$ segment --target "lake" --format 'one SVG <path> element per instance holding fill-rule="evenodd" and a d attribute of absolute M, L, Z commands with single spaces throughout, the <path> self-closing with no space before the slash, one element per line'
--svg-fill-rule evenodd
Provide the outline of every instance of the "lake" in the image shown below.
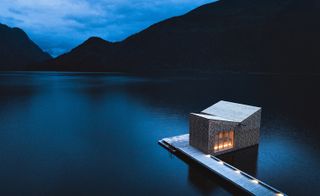
<path fill-rule="evenodd" d="M 259 106 L 263 107 L 260 145 L 218 157 L 290 195 L 320 194 L 320 125 L 319 121 L 320 101 L 320 76 L 301 76 L 218 74 L 210 76 L 158 77 L 144 77 L 116 74 L 43 72 L 1 72 L 0 80 L 0 195 L 157 195 L 231 195 L 237 193 L 236 189 L 193 162 L 173 155 L 159 145 L 157 141 L 162 138 L 188 133 L 188 113 L 199 112 L 220 100 L 225 100 Z"/>

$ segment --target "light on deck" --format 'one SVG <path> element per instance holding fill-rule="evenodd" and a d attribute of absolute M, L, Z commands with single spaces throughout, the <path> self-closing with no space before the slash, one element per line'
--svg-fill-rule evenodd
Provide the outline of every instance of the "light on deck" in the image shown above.
<path fill-rule="evenodd" d="M 259 182 L 258 180 L 254 179 L 251 181 L 256 184 L 260 183 Z"/>

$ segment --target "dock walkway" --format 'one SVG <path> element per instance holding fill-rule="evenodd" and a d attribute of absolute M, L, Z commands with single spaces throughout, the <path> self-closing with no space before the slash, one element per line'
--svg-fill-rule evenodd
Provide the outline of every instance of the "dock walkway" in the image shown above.
<path fill-rule="evenodd" d="M 202 152 L 195 148 L 189 145 L 189 134 L 184 134 L 186 135 L 182 135 L 169 138 L 164 138 L 158 142 L 170 150 L 178 151 L 197 162 L 216 174 L 227 180 L 235 185 L 240 188 L 254 195 L 276 195 L 280 196 L 285 194 L 274 188 L 266 184 L 244 172 L 234 167 L 211 155 L 206 155 Z"/>

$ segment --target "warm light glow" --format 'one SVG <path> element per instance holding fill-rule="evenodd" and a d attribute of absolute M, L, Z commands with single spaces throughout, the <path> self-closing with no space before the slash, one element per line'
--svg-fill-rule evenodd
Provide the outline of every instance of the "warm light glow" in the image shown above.
<path fill-rule="evenodd" d="M 214 149 L 215 151 L 219 149 L 224 149 L 228 147 L 232 147 L 232 143 L 230 142 L 228 143 L 227 143 L 223 145 L 218 145 L 220 146 L 216 145 L 215 144 Z"/>
<path fill-rule="evenodd" d="M 222 131 L 218 131 L 220 132 L 215 133 L 214 140 L 214 147 L 213 145 L 214 152 L 217 152 L 230 149 L 233 147 L 234 143 L 234 130 L 230 129 L 232 130 Z"/>
<path fill-rule="evenodd" d="M 283 196 L 285 195 L 281 193 L 277 193 L 276 196 Z"/>
<path fill-rule="evenodd" d="M 255 179 L 251 181 L 254 183 L 257 184 L 259 183 L 259 181 Z"/>

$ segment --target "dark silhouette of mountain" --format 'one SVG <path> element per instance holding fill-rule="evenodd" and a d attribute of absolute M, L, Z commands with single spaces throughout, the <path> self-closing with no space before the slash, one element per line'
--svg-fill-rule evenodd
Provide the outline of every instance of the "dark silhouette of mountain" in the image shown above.
<path fill-rule="evenodd" d="M 113 71 L 146 72 L 200 71 L 205 72 L 227 71 L 252 72 L 274 72 L 297 73 L 306 72 L 311 73 L 320 72 L 319 64 L 320 26 L 320 3 L 316 0 L 222 0 L 201 6 L 184 15 L 168 19 L 153 25 L 146 29 L 120 42 L 111 43 L 98 38 L 91 38 L 68 53 L 60 56 L 48 63 L 51 69 L 86 71 Z"/>
<path fill-rule="evenodd" d="M 20 69 L 30 64 L 37 63 L 50 59 L 52 59 L 50 55 L 42 51 L 27 35 L 24 31 L 18 28 L 11 28 L 5 25 L 0 24 L 0 70 L 7 69 Z"/>
<path fill-rule="evenodd" d="M 115 48 L 113 43 L 109 42 L 97 37 L 91 37 L 83 43 L 75 48 L 71 52 L 62 55 L 57 58 L 52 62 L 48 62 L 51 64 L 56 64 L 56 63 L 65 65 L 67 66 L 60 66 L 61 70 L 71 70 L 77 71 L 82 70 L 93 71 L 97 71 L 102 70 L 103 66 L 107 64 L 111 61 L 110 56 L 115 52 Z M 115 69 L 116 67 L 113 68 L 111 64 L 107 67 L 111 70 Z M 52 66 L 52 70 L 56 68 L 56 66 Z"/>

